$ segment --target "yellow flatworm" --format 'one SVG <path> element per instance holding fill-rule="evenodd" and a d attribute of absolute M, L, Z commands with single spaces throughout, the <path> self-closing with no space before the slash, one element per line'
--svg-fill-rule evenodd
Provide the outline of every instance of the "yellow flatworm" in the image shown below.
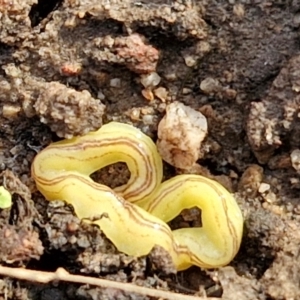
<path fill-rule="evenodd" d="M 112 122 L 101 127 L 98 131 L 90 133 L 84 136 L 58 142 L 51 144 L 37 155 L 32 165 L 32 175 L 40 192 L 49 200 L 63 200 L 72 205 L 77 216 L 82 219 L 90 219 L 105 213 L 106 216 L 94 221 L 119 250 L 129 255 L 138 256 L 147 255 L 155 245 L 159 245 L 169 252 L 177 269 L 183 270 L 193 265 L 205 268 L 213 268 L 228 264 L 235 256 L 241 243 L 243 224 L 243 219 L 240 209 L 232 195 L 221 185 L 215 181 L 198 175 L 180 175 L 162 183 L 162 161 L 152 140 L 135 127 L 117 122 Z M 113 190 L 106 186 L 95 182 L 89 177 L 93 172 L 116 162 L 125 162 L 132 174 L 127 184 Z M 166 223 L 176 217 L 181 211 L 193 207 L 198 207 L 201 211 L 202 228 L 183 228 L 172 231 Z"/>

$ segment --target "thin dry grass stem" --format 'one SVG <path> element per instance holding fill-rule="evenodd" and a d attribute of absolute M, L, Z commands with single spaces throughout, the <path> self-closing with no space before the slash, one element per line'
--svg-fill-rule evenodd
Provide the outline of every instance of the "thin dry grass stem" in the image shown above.
<path fill-rule="evenodd" d="M 5 267 L 0 265 L 0 275 L 27 281 L 42 283 L 48 283 L 52 281 L 61 281 L 98 286 L 104 288 L 118 289 L 124 291 L 124 292 L 135 293 L 146 296 L 155 297 L 159 299 L 172 300 L 220 300 L 220 298 L 206 298 L 180 294 L 167 291 L 157 290 L 139 286 L 129 283 L 114 282 L 109 280 L 90 277 L 78 275 L 73 275 L 69 273 L 63 268 L 59 268 L 54 272 L 47 272 L 31 270 L 20 268 L 15 268 Z"/>

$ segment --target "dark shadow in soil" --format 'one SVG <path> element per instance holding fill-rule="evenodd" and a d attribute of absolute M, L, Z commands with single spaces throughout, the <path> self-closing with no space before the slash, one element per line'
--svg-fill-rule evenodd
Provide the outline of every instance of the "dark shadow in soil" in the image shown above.
<path fill-rule="evenodd" d="M 238 274 L 242 276 L 247 274 L 251 274 L 258 280 L 264 275 L 265 271 L 269 269 L 273 262 L 275 258 L 274 254 L 274 250 L 267 246 L 263 245 L 263 238 L 255 236 L 251 237 L 245 235 L 242 241 L 241 246 L 239 251 L 232 264 L 233 265 L 237 264 L 244 267 L 237 267 L 236 269 Z"/>
<path fill-rule="evenodd" d="M 29 19 L 30 17 L 32 27 L 35 27 L 53 11 L 57 9 L 61 4 L 64 1 L 60 0 L 39 0 L 38 3 L 33 5 L 31 9 L 29 15 Z"/>
<path fill-rule="evenodd" d="M 33 260 L 27 265 L 27 269 L 42 270 L 48 272 L 52 272 L 56 271 L 59 267 L 63 267 L 67 269 L 69 271 L 74 271 L 74 260 L 78 254 L 75 250 L 73 255 L 70 251 L 64 252 L 63 252 L 59 250 L 50 250 L 52 251 L 48 251 L 42 255 L 39 261 Z M 71 270 L 70 266 L 73 266 Z"/>

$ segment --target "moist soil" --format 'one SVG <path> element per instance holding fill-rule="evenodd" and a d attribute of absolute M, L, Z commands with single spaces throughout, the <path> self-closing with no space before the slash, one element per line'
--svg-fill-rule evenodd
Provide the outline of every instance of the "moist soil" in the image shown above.
<path fill-rule="evenodd" d="M 225 299 L 300 299 L 300 265 L 299 261 L 300 225 L 299 181 L 300 79 L 299 28 L 300 24 L 300 4 L 298 0 L 277 1 L 257 0 L 202 1 L 188 0 L 50 0 L 0 0 L 0 153 L 1 183 L 14 195 L 12 208 L 0 210 L 0 259 L 2 265 L 52 272 L 61 266 L 71 273 L 102 278 L 181 293 Z M 166 106 L 176 100 L 203 113 L 208 121 L 208 135 L 202 146 L 203 155 L 192 172 L 216 179 L 233 192 L 242 209 L 245 220 L 244 235 L 239 253 L 228 266 L 214 270 L 204 270 L 194 267 L 176 274 L 170 264 L 168 254 L 157 248 L 148 257 L 134 258 L 118 252 L 97 226 L 88 225 L 76 218 L 71 207 L 61 202 L 48 202 L 37 190 L 30 173 L 30 167 L 35 155 L 53 141 L 87 133 L 112 120 L 133 124 L 156 141 L 158 123 L 164 115 Z M 0 281 L 0 299 L 153 299 L 146 296 L 70 283 L 39 284 L 3 277 Z M 116 164 L 94 174 L 93 179 L 113 187 L 127 181 L 129 173 L 124 164 Z M 160 82 L 143 86 L 141 79 L 155 71 L 161 78 Z M 164 175 L 166 179 L 183 172 L 165 164 Z M 173 228 L 185 222 L 184 215 L 171 222 Z"/>

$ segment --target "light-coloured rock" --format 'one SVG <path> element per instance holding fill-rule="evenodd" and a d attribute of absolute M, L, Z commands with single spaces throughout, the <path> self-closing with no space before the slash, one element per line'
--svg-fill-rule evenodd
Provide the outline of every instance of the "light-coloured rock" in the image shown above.
<path fill-rule="evenodd" d="M 161 78 L 156 72 L 152 72 L 148 74 L 145 74 L 141 75 L 141 84 L 146 88 L 152 88 L 156 86 L 160 83 L 161 79 Z"/>
<path fill-rule="evenodd" d="M 293 150 L 290 156 L 293 168 L 299 173 L 300 173 L 300 150 L 298 149 L 294 150 Z"/>
<path fill-rule="evenodd" d="M 261 194 L 265 193 L 270 190 L 270 184 L 269 184 L 262 182 L 259 187 L 258 190 L 259 193 Z"/>
<path fill-rule="evenodd" d="M 178 168 L 185 169 L 190 169 L 199 158 L 201 143 L 204 139 L 207 133 L 207 120 L 201 113 L 179 102 L 175 102 L 167 106 L 166 110 L 166 114 L 159 124 L 158 129 L 158 138 L 157 145 L 159 153 L 166 162 Z"/>

